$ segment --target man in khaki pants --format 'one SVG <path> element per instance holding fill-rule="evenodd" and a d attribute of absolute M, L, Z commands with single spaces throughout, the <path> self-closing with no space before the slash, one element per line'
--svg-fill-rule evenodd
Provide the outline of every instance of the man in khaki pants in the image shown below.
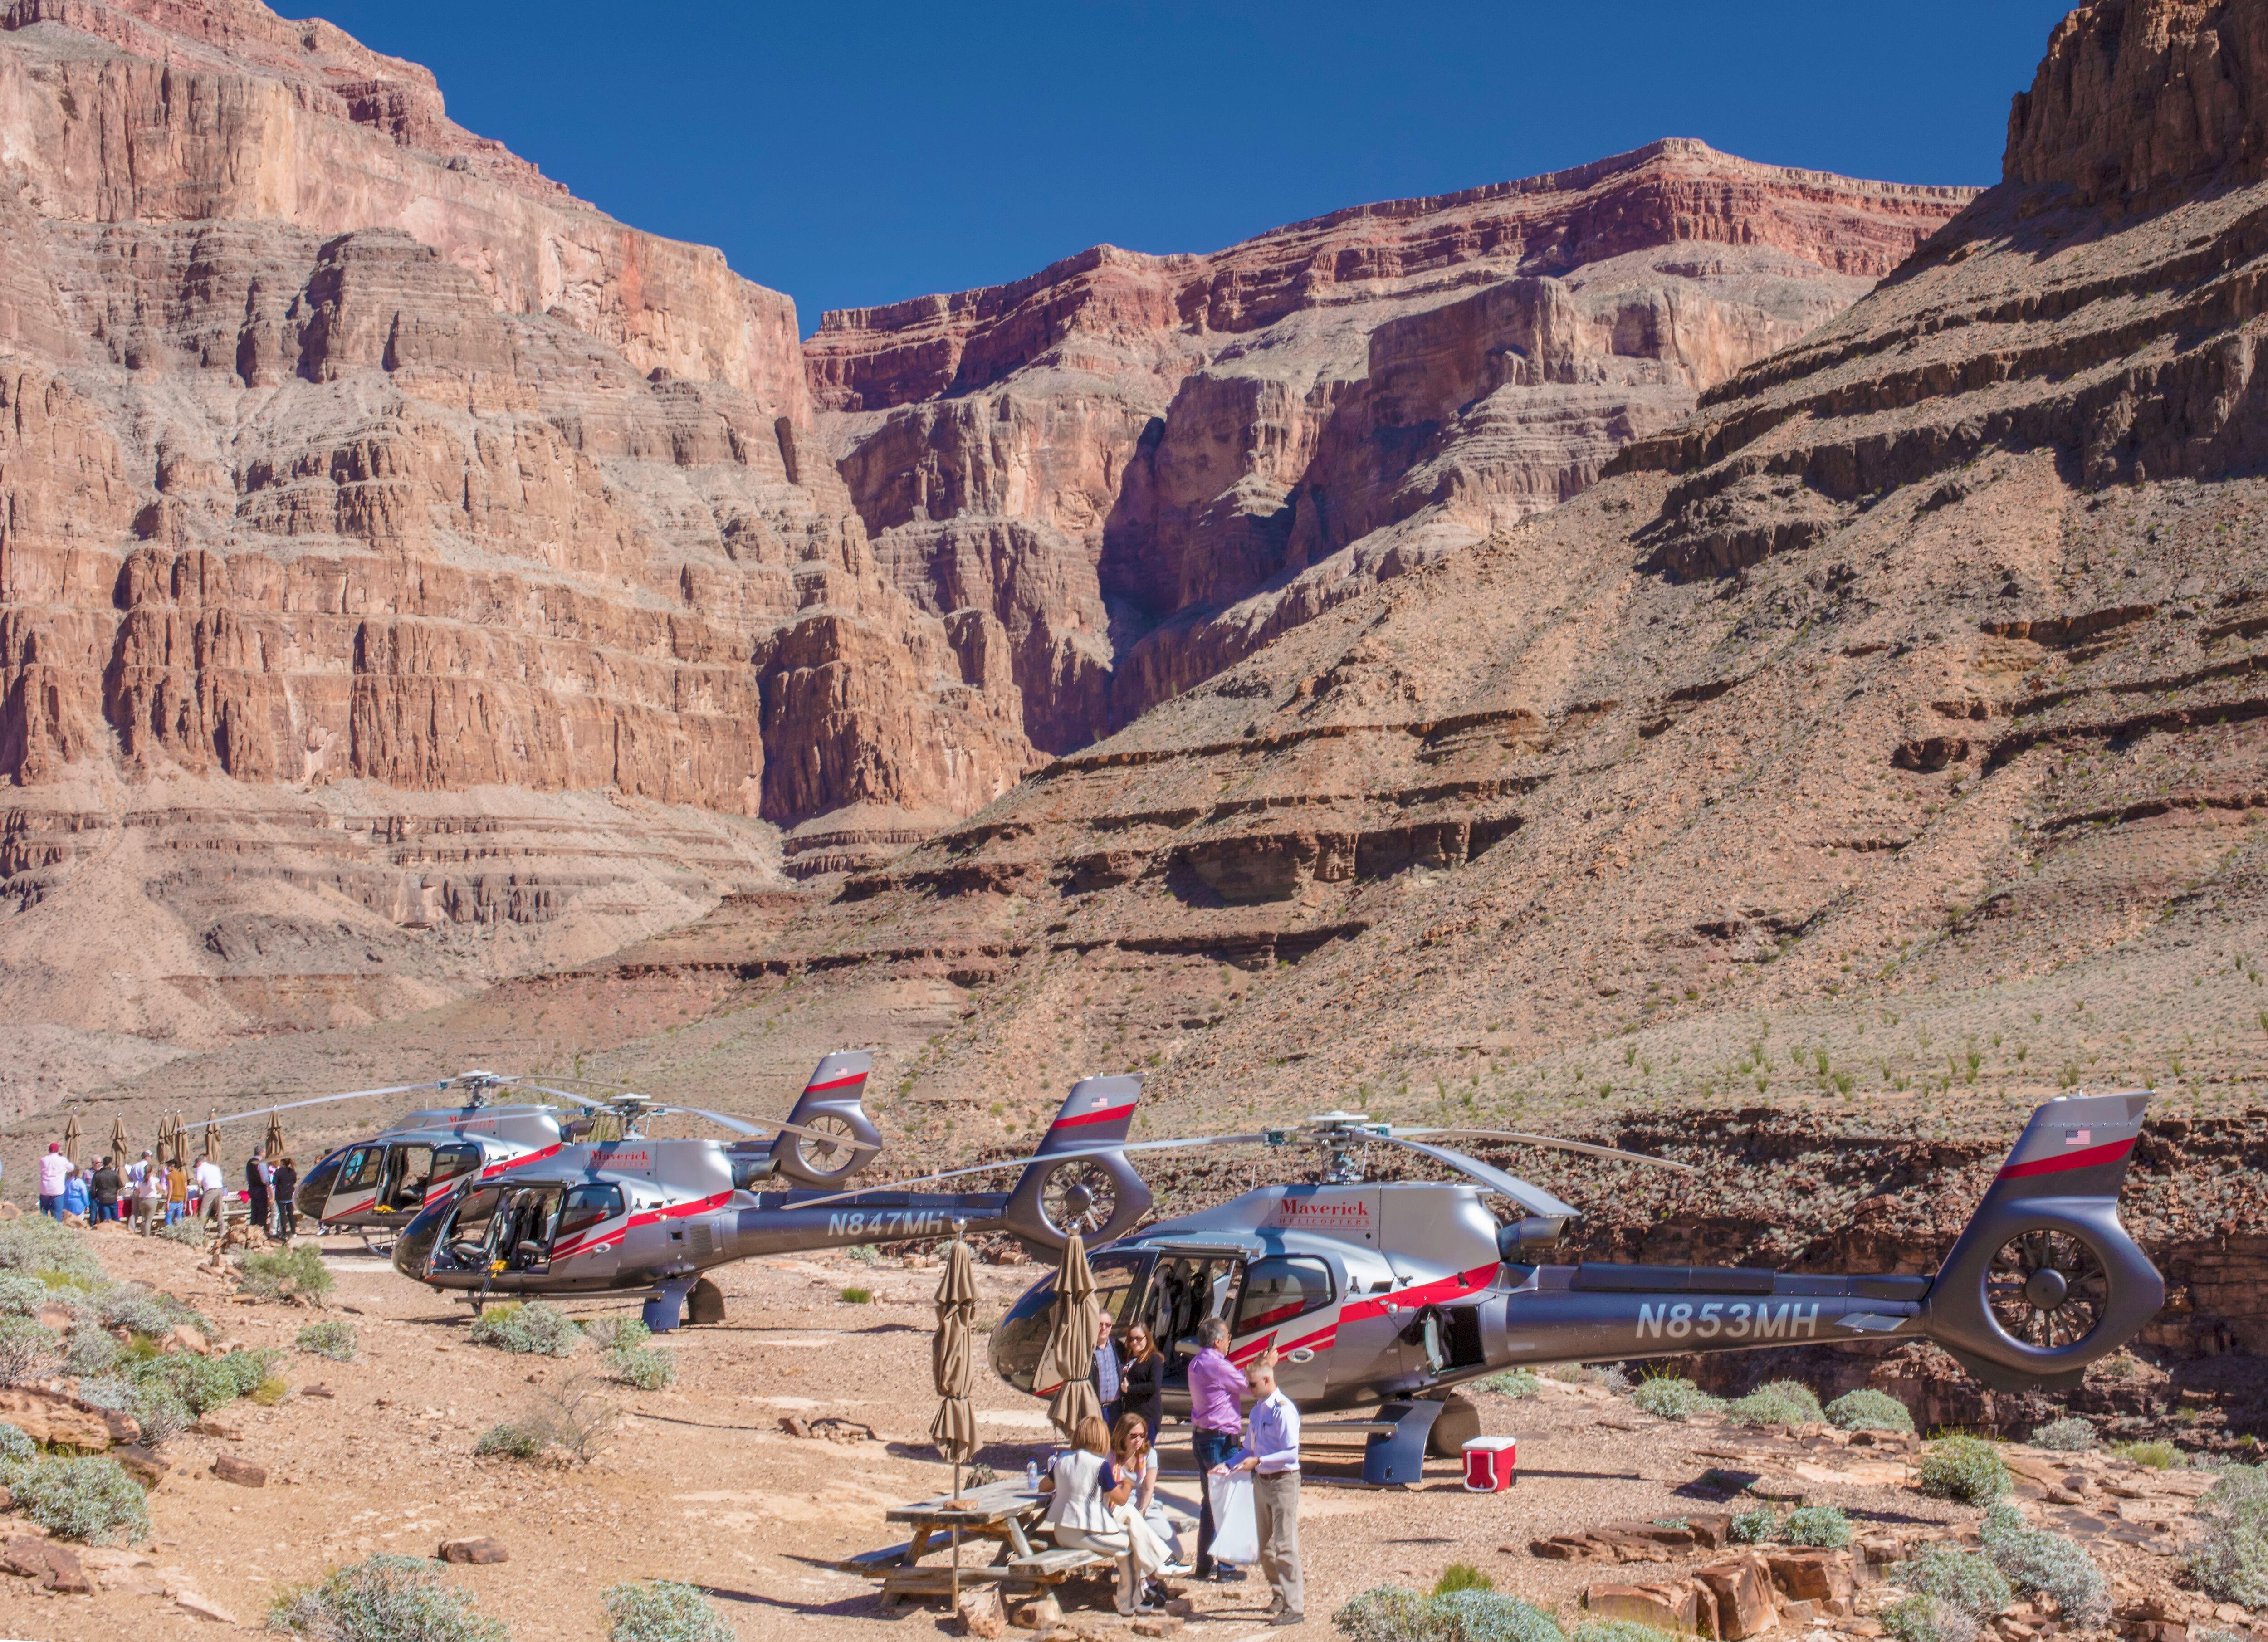
<path fill-rule="evenodd" d="M 1293 1626 L 1304 1622 L 1304 1594 L 1298 1540 L 1300 1416 L 1294 1403 L 1278 1388 L 1276 1376 L 1277 1354 L 1271 1351 L 1263 1352 L 1246 1371 L 1257 1400 L 1250 1411 L 1248 1438 L 1243 1451 L 1226 1461 L 1227 1466 L 1254 1473 L 1254 1500 L 1261 1571 L 1273 1591 L 1270 1624 L 1278 1626 Z"/>

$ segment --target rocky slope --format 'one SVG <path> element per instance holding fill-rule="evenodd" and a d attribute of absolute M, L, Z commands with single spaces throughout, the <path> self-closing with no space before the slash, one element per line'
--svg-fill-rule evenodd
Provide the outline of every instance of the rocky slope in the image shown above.
<path fill-rule="evenodd" d="M 879 570 L 851 500 L 812 435 L 792 304 L 732 274 L 718 254 L 626 229 L 446 117 L 432 77 L 317 22 L 286 22 L 252 0 L 22 0 L 0 15 L 0 771 L 18 788 L 0 836 L 0 998 L 33 1020 L 163 1037 L 381 1013 L 516 969 L 595 954 L 777 873 L 768 828 L 852 806 L 885 836 L 969 811 L 1031 763 L 1000 623 L 974 610 L 940 618 L 909 603 Z"/>
<path fill-rule="evenodd" d="M 882 563 L 909 597 L 940 614 L 980 611 L 1004 623 L 1032 740 L 1054 753 L 1074 750 L 1340 601 L 1581 492 L 1620 446 L 1683 417 L 1698 392 L 1803 335 L 1867 290 L 1972 196 L 1970 189 L 1896 186 L 1752 164 L 1677 138 L 1580 168 L 1441 196 L 1359 207 L 1273 231 L 1210 255 L 1152 256 L 1101 246 L 1012 284 L 828 315 L 806 349 L 820 420 Z"/>

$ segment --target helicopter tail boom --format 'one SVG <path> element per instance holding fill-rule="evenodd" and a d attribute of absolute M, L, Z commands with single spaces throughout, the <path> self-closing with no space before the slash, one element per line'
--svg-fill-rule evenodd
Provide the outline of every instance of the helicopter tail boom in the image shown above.
<path fill-rule="evenodd" d="M 1037 1160 L 1022 1170 L 1002 1214 L 1007 1227 L 1029 1246 L 1041 1250 L 1060 1249 L 1069 1234 L 1076 1230 L 1092 1245 L 1108 1241 L 1130 1232 L 1151 1207 L 1152 1193 L 1118 1149 L 1125 1143 L 1143 1086 L 1140 1075 L 1085 1078 L 1074 1085 L 1033 1155 Z M 1064 1153 L 1079 1154 L 1053 1163 L 1045 1160 Z"/>
<path fill-rule="evenodd" d="M 863 1090 L 873 1062 L 871 1050 L 829 1051 L 817 1064 L 786 1122 L 797 1127 L 784 1131 L 772 1141 L 769 1156 L 774 1172 L 805 1186 L 823 1188 L 844 1183 L 880 1153 L 882 1138 L 863 1108 Z"/>

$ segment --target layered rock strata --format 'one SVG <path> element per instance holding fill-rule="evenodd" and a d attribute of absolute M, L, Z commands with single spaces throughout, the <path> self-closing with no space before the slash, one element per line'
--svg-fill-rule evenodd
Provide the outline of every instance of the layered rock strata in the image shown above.
<path fill-rule="evenodd" d="M 1438 197 L 1368 205 L 1276 230 L 1211 255 L 1151 256 L 1101 246 L 1012 284 L 825 316 L 806 350 L 821 424 L 882 562 L 911 598 L 937 611 L 980 610 L 1004 622 L 1033 740 L 1053 752 L 1071 751 L 1344 600 L 1580 493 L 1622 445 L 1683 417 L 1698 392 L 1801 336 L 1858 297 L 1968 201 L 1972 190 L 1877 184 L 1738 160 L 1690 140 L 1669 140 L 1586 167 Z"/>
<path fill-rule="evenodd" d="M 0 888 L 0 974 L 71 973 L 83 857 L 39 839 L 133 836 L 136 814 L 257 815 L 291 834 L 307 814 L 481 816 L 519 835 L 578 839 L 558 861 L 526 857 L 541 894 L 491 895 L 478 877 L 437 872 L 400 894 L 300 872 L 284 842 L 216 876 L 192 853 L 123 894 L 136 985 L 259 974 L 261 942 L 199 923 L 239 873 L 297 886 L 282 924 L 340 928 L 324 965 L 358 968 L 367 917 L 408 928 L 587 922 L 566 942 L 487 943 L 494 961 L 563 961 L 600 934 L 640 933 L 777 872 L 773 848 L 725 817 L 790 824 L 851 806 L 937 821 L 985 803 L 1032 762 L 1000 622 L 974 610 L 940 617 L 915 607 L 879 570 L 848 492 L 811 434 L 792 303 L 733 275 L 718 254 L 626 229 L 446 118 L 431 76 L 315 23 L 286 22 L 249 0 L 26 0 L 0 20 L 0 773 L 19 787 Z M 103 1027 L 145 1018 L 63 985 L 51 1018 Z M 682 824 L 730 859 L 667 864 Z M 153 1005 L 145 1017 L 192 1031 L 201 1012 Z M 254 1010 L 201 1016 L 234 1027 L 290 1017 Z M 367 784 L 342 807 L 320 796 L 335 783 Z M 609 794 L 608 826 L 573 794 Z M 482 963 L 439 962 L 469 984 Z"/>

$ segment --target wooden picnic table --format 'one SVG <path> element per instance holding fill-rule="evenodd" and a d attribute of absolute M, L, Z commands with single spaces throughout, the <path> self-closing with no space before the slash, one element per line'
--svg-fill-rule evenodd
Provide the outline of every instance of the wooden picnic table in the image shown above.
<path fill-rule="evenodd" d="M 1020 1476 L 963 1490 L 959 1496 L 941 1495 L 887 1511 L 886 1521 L 911 1527 L 909 1543 L 850 1558 L 836 1565 L 842 1570 L 880 1579 L 885 1600 L 949 1594 L 956 1578 L 951 1565 L 922 1566 L 919 1559 L 927 1553 L 947 1548 L 956 1528 L 963 1543 L 985 1541 L 996 1548 L 990 1564 L 958 1568 L 959 1584 L 1001 1583 L 1011 1592 L 1054 1585 L 1107 1561 L 1092 1552 L 1056 1548 L 1035 1550 L 1027 1534 L 1045 1510 L 1048 1497 L 1031 1491 Z"/>

